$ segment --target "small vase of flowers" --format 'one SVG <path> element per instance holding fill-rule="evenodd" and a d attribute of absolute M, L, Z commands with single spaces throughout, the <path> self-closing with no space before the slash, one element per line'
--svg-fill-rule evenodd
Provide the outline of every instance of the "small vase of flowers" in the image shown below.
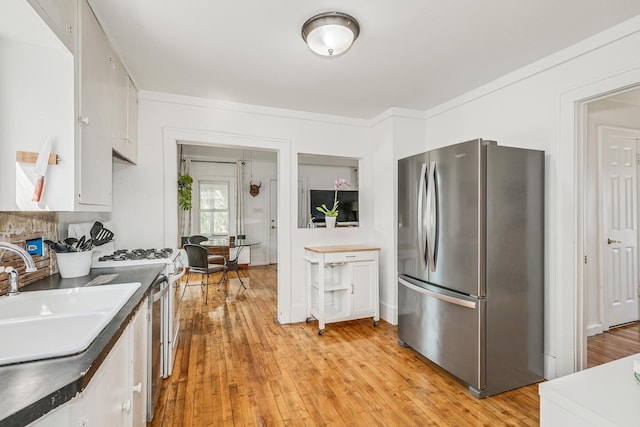
<path fill-rule="evenodd" d="M 325 215 L 325 222 L 326 228 L 331 228 L 335 227 L 336 223 L 336 219 L 339 212 L 338 208 L 339 202 L 337 198 L 337 193 L 340 188 L 344 186 L 349 186 L 349 182 L 343 178 L 339 178 L 334 181 L 334 201 L 333 206 L 330 210 L 325 203 L 315 209 Z"/>

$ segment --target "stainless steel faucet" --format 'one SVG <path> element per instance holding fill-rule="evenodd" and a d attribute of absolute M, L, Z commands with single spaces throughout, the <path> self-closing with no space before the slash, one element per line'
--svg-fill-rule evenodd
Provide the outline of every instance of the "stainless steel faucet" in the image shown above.
<path fill-rule="evenodd" d="M 21 257 L 24 262 L 26 267 L 25 272 L 35 272 L 37 269 L 33 258 L 23 249 L 13 244 L 5 242 L 0 242 L 0 248 L 15 253 Z M 9 288 L 8 295 L 11 296 L 19 294 L 18 285 L 18 272 L 12 266 L 4 267 L 0 267 L 0 272 L 4 271 L 9 274 Z"/>

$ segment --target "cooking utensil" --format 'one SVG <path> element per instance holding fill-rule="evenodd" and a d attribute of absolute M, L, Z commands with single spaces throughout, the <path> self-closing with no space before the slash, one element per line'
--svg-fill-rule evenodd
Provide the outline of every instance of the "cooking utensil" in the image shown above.
<path fill-rule="evenodd" d="M 51 138 L 47 138 L 44 143 L 39 153 L 34 170 L 34 171 L 37 176 L 36 182 L 32 199 L 33 202 L 40 202 L 44 186 L 45 180 L 45 176 L 47 168 L 51 151 Z"/>
<path fill-rule="evenodd" d="M 46 239 L 42 241 L 50 248 L 50 249 L 55 251 L 56 245 L 56 243 L 50 240 L 46 240 Z"/>
<path fill-rule="evenodd" d="M 99 246 L 104 244 L 112 240 L 114 236 L 113 232 L 105 228 L 101 222 L 96 221 L 92 227 L 90 231 L 91 239 L 94 246 Z"/>
<path fill-rule="evenodd" d="M 98 233 L 103 227 L 103 224 L 101 223 L 102 222 L 96 221 L 93 225 L 90 230 L 90 236 L 92 240 L 95 240 Z"/>
<path fill-rule="evenodd" d="M 114 233 L 106 228 L 102 228 L 93 240 L 95 245 L 98 246 L 102 245 L 110 241 L 114 237 Z"/>
<path fill-rule="evenodd" d="M 94 245 L 93 240 L 91 239 L 87 239 L 82 248 L 83 251 L 87 251 L 93 249 Z"/>
<path fill-rule="evenodd" d="M 86 237 L 83 235 L 75 244 L 76 251 L 77 250 L 82 250 L 86 240 Z"/>
<path fill-rule="evenodd" d="M 79 240 L 73 237 L 69 237 L 64 240 L 65 245 L 66 244 L 69 245 L 73 245 Z"/>
<path fill-rule="evenodd" d="M 61 253 L 72 252 L 73 250 L 62 242 L 56 242 L 55 245 L 54 251 L 57 253 Z"/>

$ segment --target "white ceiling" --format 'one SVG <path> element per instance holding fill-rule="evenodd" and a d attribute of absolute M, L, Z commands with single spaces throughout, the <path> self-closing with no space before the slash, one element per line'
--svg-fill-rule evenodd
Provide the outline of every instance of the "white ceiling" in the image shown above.
<path fill-rule="evenodd" d="M 371 118 L 391 107 L 425 110 L 640 14 L 640 0 L 271 0 L 89 0 L 92 7 L 140 90 L 157 91 L 258 105 L 363 118 Z M 351 50 L 341 57 L 326 59 L 312 54 L 300 37 L 301 26 L 311 15 L 330 10 L 338 10 L 352 15 L 360 22 L 361 33 Z"/>

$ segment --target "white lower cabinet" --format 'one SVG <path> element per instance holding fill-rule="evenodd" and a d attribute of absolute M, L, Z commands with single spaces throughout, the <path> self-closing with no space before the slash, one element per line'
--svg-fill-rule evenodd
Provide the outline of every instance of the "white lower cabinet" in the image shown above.
<path fill-rule="evenodd" d="M 136 315 L 130 325 L 130 348 L 132 352 L 130 356 L 132 404 L 132 424 L 134 427 L 147 425 L 147 386 L 148 344 L 148 300 L 145 300 L 140 307 Z"/>
<path fill-rule="evenodd" d="M 307 284 L 308 292 L 307 315 L 307 323 L 314 317 L 319 323 L 318 335 L 323 334 L 326 323 L 373 317 L 374 327 L 379 320 L 379 297 L 378 248 L 356 245 L 332 246 L 306 247 L 305 252 Z"/>
<path fill-rule="evenodd" d="M 80 395 L 34 422 L 30 426 L 45 427 L 94 427 L 99 426 L 109 427 L 113 426 L 126 427 L 146 426 L 146 387 L 148 336 L 148 324 L 147 320 L 148 306 L 145 298 L 126 329 L 89 382 L 88 386 Z"/>
<path fill-rule="evenodd" d="M 74 406 L 72 413 L 73 419 L 72 425 L 80 425 L 88 427 L 105 426 L 129 426 L 131 415 L 131 396 L 128 378 L 129 370 L 129 328 L 115 345 L 82 394 L 80 400 Z"/>

